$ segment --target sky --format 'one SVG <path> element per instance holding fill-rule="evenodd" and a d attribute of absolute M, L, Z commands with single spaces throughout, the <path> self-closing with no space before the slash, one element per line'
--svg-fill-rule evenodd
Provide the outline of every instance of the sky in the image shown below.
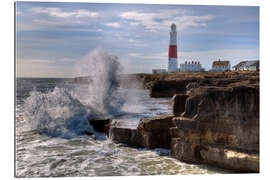
<path fill-rule="evenodd" d="M 16 2 L 16 68 L 17 77 L 74 77 L 79 75 L 74 69 L 83 57 L 97 48 L 102 49 L 118 57 L 123 67 L 123 73 L 150 73 L 153 69 L 160 68 L 167 69 L 168 59 L 168 48 L 170 24 L 175 23 L 177 27 L 178 59 L 179 64 L 188 61 L 199 61 L 206 70 L 210 69 L 213 61 L 220 59 L 230 61 L 232 66 L 241 61 L 259 59 L 259 7 L 255 6 L 211 6 L 134 4 L 75 3 L 53 2 L 47 3 L 43 2 Z"/>

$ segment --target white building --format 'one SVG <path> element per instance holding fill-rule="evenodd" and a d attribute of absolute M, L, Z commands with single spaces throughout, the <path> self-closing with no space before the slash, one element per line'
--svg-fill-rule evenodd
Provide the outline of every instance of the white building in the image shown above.
<path fill-rule="evenodd" d="M 202 71 L 202 67 L 199 61 L 191 61 L 191 62 L 189 61 L 188 63 L 186 60 L 184 64 L 180 64 L 179 72 L 198 72 Z"/>
<path fill-rule="evenodd" d="M 259 70 L 259 60 L 256 60 L 252 61 L 242 61 L 236 65 L 232 67 L 235 69 L 233 70 L 249 70 L 254 71 Z"/>
<path fill-rule="evenodd" d="M 152 69 L 152 73 L 155 74 L 162 74 L 167 72 L 167 70 L 165 69 Z"/>
<path fill-rule="evenodd" d="M 219 61 L 214 61 L 212 65 L 212 71 L 218 72 L 222 72 L 225 71 L 230 70 L 231 67 L 230 62 L 231 61 L 223 61 L 217 60 Z"/>

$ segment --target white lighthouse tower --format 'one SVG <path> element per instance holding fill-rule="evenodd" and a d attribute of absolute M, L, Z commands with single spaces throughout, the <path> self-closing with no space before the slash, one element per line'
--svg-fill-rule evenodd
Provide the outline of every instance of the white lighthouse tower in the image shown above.
<path fill-rule="evenodd" d="M 176 25 L 174 24 L 171 25 L 170 37 L 168 53 L 168 70 L 169 74 L 171 72 L 177 72 L 178 70 L 177 52 L 177 38 Z"/>

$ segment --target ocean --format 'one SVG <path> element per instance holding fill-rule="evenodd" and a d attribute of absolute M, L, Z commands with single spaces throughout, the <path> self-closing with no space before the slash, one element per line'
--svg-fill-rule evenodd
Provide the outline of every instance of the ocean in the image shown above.
<path fill-rule="evenodd" d="M 188 174 L 203 174 L 226 173 L 226 171 L 208 166 L 187 164 L 179 161 L 170 157 L 170 150 L 157 148 L 152 150 L 141 148 L 131 148 L 124 144 L 114 142 L 103 134 L 95 132 L 86 120 L 94 112 L 104 113 L 108 117 L 121 122 L 120 125 L 135 129 L 141 117 L 148 117 L 161 114 L 170 114 L 171 110 L 168 98 L 150 98 L 148 90 L 138 89 L 119 88 L 118 93 L 116 97 L 121 97 L 126 100 L 120 103 L 118 99 L 113 100 L 118 102 L 119 110 L 102 110 L 100 104 L 91 98 L 91 92 L 88 88 L 92 85 L 80 84 L 75 84 L 72 79 L 42 78 L 17 78 L 16 101 L 16 158 L 15 171 L 16 177 L 61 177 L 74 176 L 78 177 L 85 176 L 111 176 L 144 175 L 165 175 Z M 89 136 L 82 133 L 85 130 L 92 131 L 95 136 Z M 99 107 L 96 111 L 92 105 Z M 89 97 L 84 94 L 90 93 Z"/>

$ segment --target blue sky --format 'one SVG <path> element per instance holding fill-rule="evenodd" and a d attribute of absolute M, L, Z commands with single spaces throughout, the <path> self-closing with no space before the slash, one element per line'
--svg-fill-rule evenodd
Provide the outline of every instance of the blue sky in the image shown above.
<path fill-rule="evenodd" d="M 177 24 L 178 40 L 178 62 L 181 63 L 193 60 L 200 61 L 204 68 L 210 69 L 212 61 L 219 59 L 224 60 L 230 60 L 232 65 L 244 60 L 252 60 L 259 59 L 259 7 L 251 6 L 203 6 L 173 5 L 117 4 L 73 3 L 16 2 L 17 67 L 17 77 L 73 77 L 79 75 L 75 72 L 74 68 L 85 55 L 97 48 L 101 48 L 111 53 L 120 57 L 120 61 L 124 68 L 124 73 L 132 73 L 143 72 L 150 73 L 153 68 L 167 68 L 167 56 L 169 37 L 169 30 L 171 23 Z"/>

